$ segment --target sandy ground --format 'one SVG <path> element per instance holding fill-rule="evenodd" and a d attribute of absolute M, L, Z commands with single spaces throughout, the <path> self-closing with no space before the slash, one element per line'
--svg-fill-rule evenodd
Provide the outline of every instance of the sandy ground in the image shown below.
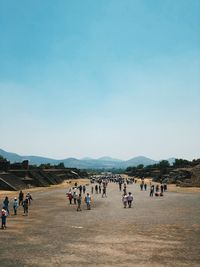
<path fill-rule="evenodd" d="M 23 216 L 22 207 L 18 208 L 18 216 L 10 215 L 7 219 L 7 230 L 0 230 L 0 266 L 68 266 L 120 266 L 124 267 L 131 266 L 181 266 L 200 266 L 200 194 L 199 189 L 180 189 L 173 186 L 169 187 L 170 191 L 161 198 L 149 198 L 149 191 L 140 191 L 139 184 L 128 185 L 128 190 L 134 194 L 134 203 L 131 209 L 124 209 L 121 200 L 121 192 L 119 192 L 118 185 L 112 183 L 108 185 L 108 198 L 103 198 L 98 194 L 92 194 L 92 210 L 88 211 L 83 203 L 82 212 L 76 212 L 76 205 L 69 205 L 66 195 L 67 190 L 74 182 L 65 184 L 48 188 L 35 188 L 30 190 L 34 199 L 27 216 Z M 0 197 L 1 203 L 6 194 L 11 198 L 16 196 L 16 192 L 1 192 Z M 83 180 L 78 183 L 89 184 Z M 90 192 L 91 188 L 87 185 L 87 191 Z"/>

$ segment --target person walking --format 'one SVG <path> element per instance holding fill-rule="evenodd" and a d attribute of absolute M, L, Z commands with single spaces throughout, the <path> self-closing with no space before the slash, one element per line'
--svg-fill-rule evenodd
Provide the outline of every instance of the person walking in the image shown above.
<path fill-rule="evenodd" d="M 151 185 L 150 190 L 150 197 L 153 197 L 154 193 L 154 185 Z"/>
<path fill-rule="evenodd" d="M 80 193 L 79 196 L 77 198 L 77 202 L 78 206 L 77 207 L 77 211 L 81 211 L 81 206 L 82 198 Z"/>
<path fill-rule="evenodd" d="M 164 191 L 167 191 L 167 184 L 164 184 Z"/>
<path fill-rule="evenodd" d="M 29 202 L 28 198 L 25 198 L 23 202 L 24 214 L 26 217 L 28 214 L 28 207 L 29 205 L 28 200 Z"/>
<path fill-rule="evenodd" d="M 73 196 L 74 204 L 76 205 L 77 198 L 77 194 L 74 190 Z"/>
<path fill-rule="evenodd" d="M 101 194 L 101 184 L 99 184 L 99 194 Z"/>
<path fill-rule="evenodd" d="M 3 202 L 3 207 L 7 212 L 9 215 L 9 200 L 7 196 L 6 196 Z"/>
<path fill-rule="evenodd" d="M 15 196 L 13 203 L 14 216 L 15 215 L 17 215 L 18 202 L 16 197 Z"/>
<path fill-rule="evenodd" d="M 86 186 L 84 184 L 83 189 L 83 194 L 85 194 L 86 190 Z"/>
<path fill-rule="evenodd" d="M 2 229 L 6 229 L 6 222 L 8 214 L 7 210 L 4 208 L 2 208 L 1 213 L 1 219 L 2 223 L 1 227 Z"/>
<path fill-rule="evenodd" d="M 31 205 L 31 202 L 33 199 L 30 193 L 28 192 L 26 196 L 26 197 L 28 200 L 28 204 Z"/>
<path fill-rule="evenodd" d="M 133 196 L 131 192 L 129 192 L 127 198 L 128 206 L 130 209 L 132 204 L 133 198 Z"/>
<path fill-rule="evenodd" d="M 90 210 L 91 208 L 91 198 L 88 192 L 87 195 L 85 197 L 85 202 L 87 206 L 87 209 Z"/>
<path fill-rule="evenodd" d="M 19 202 L 19 206 L 23 204 L 24 196 L 24 192 L 23 194 L 22 189 L 19 193 L 19 198 L 18 196 Z"/>
<path fill-rule="evenodd" d="M 98 185 L 96 183 L 95 188 L 95 193 L 98 194 Z"/>
<path fill-rule="evenodd" d="M 143 188 L 144 184 L 142 183 L 141 182 L 140 187 L 141 191 L 143 191 Z"/>
<path fill-rule="evenodd" d="M 81 184 L 79 187 L 79 191 L 81 195 L 82 193 L 83 188 Z"/>
<path fill-rule="evenodd" d="M 122 201 L 125 209 L 127 206 L 127 200 L 128 202 L 127 198 L 127 194 L 125 192 L 122 197 Z"/>
<path fill-rule="evenodd" d="M 164 187 L 163 184 L 161 184 L 160 188 L 161 190 L 162 195 L 164 191 Z"/>
<path fill-rule="evenodd" d="M 106 187 L 103 187 L 102 192 L 102 199 L 104 196 L 107 197 L 106 192 Z"/>
<path fill-rule="evenodd" d="M 160 192 L 159 191 L 159 185 L 157 183 L 156 188 L 156 193 Z"/>
<path fill-rule="evenodd" d="M 71 206 L 72 202 L 73 196 L 71 191 L 70 190 L 67 194 L 67 196 L 69 200 L 69 203 Z"/>
<path fill-rule="evenodd" d="M 120 180 L 119 185 L 119 190 L 120 192 L 122 188 L 122 184 Z"/>

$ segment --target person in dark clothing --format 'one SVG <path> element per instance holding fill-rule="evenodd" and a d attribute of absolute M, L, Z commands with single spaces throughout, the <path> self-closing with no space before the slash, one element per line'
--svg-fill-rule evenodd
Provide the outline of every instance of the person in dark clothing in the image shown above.
<path fill-rule="evenodd" d="M 21 190 L 19 193 L 19 198 L 18 196 L 19 202 L 19 207 L 22 203 L 23 205 L 24 195 L 24 194 Z"/>
<path fill-rule="evenodd" d="M 95 193 L 98 194 L 98 185 L 95 185 Z"/>
<path fill-rule="evenodd" d="M 8 213 L 9 215 L 9 201 L 7 196 L 6 196 L 3 202 L 3 207 Z"/>
<path fill-rule="evenodd" d="M 156 192 L 159 192 L 159 185 L 157 183 L 156 188 Z"/>
<path fill-rule="evenodd" d="M 26 215 L 27 217 L 28 213 L 28 206 L 29 206 L 28 202 L 28 198 L 24 198 L 26 199 L 23 201 L 24 215 Z"/>
<path fill-rule="evenodd" d="M 1 228 L 4 229 L 6 228 L 6 221 L 8 214 L 7 210 L 3 208 L 1 211 L 1 215 L 2 223 Z"/>
<path fill-rule="evenodd" d="M 121 191 L 122 187 L 122 183 L 120 181 L 119 183 L 119 191 Z"/>
<path fill-rule="evenodd" d="M 160 188 L 161 190 L 162 195 L 163 194 L 164 188 L 163 184 L 161 184 Z"/>
<path fill-rule="evenodd" d="M 164 191 L 167 191 L 167 184 L 164 184 Z"/>
<path fill-rule="evenodd" d="M 99 192 L 101 195 L 101 185 L 99 183 Z"/>
<path fill-rule="evenodd" d="M 83 194 L 85 194 L 86 188 L 84 184 L 83 189 Z"/>
<path fill-rule="evenodd" d="M 147 184 L 145 182 L 144 186 L 145 192 L 147 189 Z"/>
<path fill-rule="evenodd" d="M 83 190 L 82 185 L 81 186 L 80 184 L 79 189 L 80 194 L 82 194 L 82 188 Z"/>
<path fill-rule="evenodd" d="M 154 185 L 151 185 L 150 192 L 150 197 L 153 197 L 154 193 Z"/>
<path fill-rule="evenodd" d="M 141 191 L 143 191 L 143 185 L 145 184 L 141 183 L 140 186 Z"/>

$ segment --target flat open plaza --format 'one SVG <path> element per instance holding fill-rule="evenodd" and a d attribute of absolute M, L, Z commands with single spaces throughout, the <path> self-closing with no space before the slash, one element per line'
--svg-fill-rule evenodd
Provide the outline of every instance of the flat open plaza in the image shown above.
<path fill-rule="evenodd" d="M 77 213 L 75 205 L 70 205 L 66 195 L 70 184 L 48 188 L 32 189 L 33 202 L 29 209 L 29 215 L 24 217 L 22 207 L 18 207 L 18 215 L 14 216 L 11 208 L 11 214 L 7 219 L 7 229 L 0 232 L 0 256 L 1 266 L 78 266 L 147 266 L 181 266 L 199 266 L 200 258 L 200 193 L 185 190 L 178 192 L 166 192 L 163 197 L 149 197 L 149 187 L 146 191 L 140 191 L 139 183 L 128 185 L 127 189 L 133 193 L 134 200 L 132 209 L 124 208 L 121 199 L 122 194 L 119 190 L 118 184 L 109 183 L 107 189 L 107 198 L 102 198 L 100 194 L 92 194 L 92 210 L 87 210 L 84 201 L 82 205 L 82 211 Z M 13 192 L 8 194 L 10 201 L 14 195 Z M 91 192 L 91 185 L 88 185 L 86 192 Z M 84 184 L 90 184 L 86 180 Z"/>

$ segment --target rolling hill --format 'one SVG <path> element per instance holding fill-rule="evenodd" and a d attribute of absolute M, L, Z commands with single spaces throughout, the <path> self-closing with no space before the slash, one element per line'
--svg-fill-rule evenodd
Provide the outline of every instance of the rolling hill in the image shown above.
<path fill-rule="evenodd" d="M 15 153 L 8 152 L 4 150 L 0 149 L 0 155 L 8 160 L 12 163 L 16 162 L 20 162 L 24 160 L 29 160 L 29 163 L 35 165 L 45 164 L 49 163 L 53 165 L 59 164 L 60 162 L 64 162 L 65 167 L 84 169 L 106 169 L 119 168 L 124 169 L 131 166 L 139 166 L 137 165 L 142 164 L 145 166 L 157 163 L 157 162 L 159 162 L 149 158 L 143 156 L 135 157 L 126 161 L 105 156 L 97 159 L 88 158 L 79 159 L 73 158 L 69 158 L 58 160 L 50 158 L 43 157 L 37 156 L 22 156 Z M 169 160 L 172 161 L 172 159 Z"/>

